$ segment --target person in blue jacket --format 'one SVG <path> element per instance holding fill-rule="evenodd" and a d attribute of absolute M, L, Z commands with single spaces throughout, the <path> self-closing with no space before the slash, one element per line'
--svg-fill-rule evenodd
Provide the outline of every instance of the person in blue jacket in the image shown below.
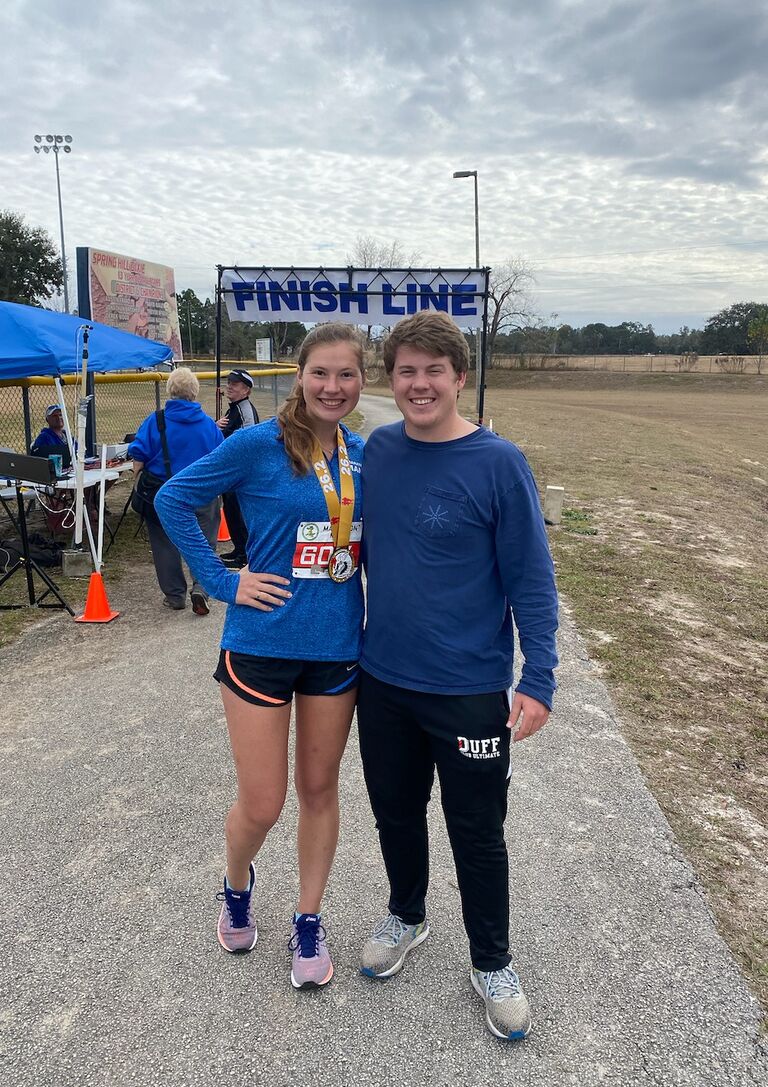
<path fill-rule="evenodd" d="M 67 448 L 62 406 L 58 404 L 52 404 L 47 407 L 45 415 L 45 424 L 32 444 L 30 451 L 32 455 L 41 455 L 45 456 L 52 453 L 60 453 Z"/>
<path fill-rule="evenodd" d="M 228 604 L 217 671 L 237 776 L 237 798 L 226 819 L 227 862 L 216 936 L 228 952 L 248 952 L 257 944 L 255 859 L 283 808 L 288 783 L 288 741 L 291 706 L 295 696 L 295 780 L 299 805 L 298 844 L 299 895 L 291 929 L 291 984 L 298 989 L 323 987 L 334 972 L 321 915 L 322 900 L 336 849 L 339 825 L 338 776 L 355 702 L 363 617 L 363 596 L 359 571 L 362 439 L 340 423 L 356 407 L 364 380 L 363 338 L 353 326 L 333 323 L 317 325 L 306 337 L 299 351 L 296 384 L 276 418 L 237 431 L 217 450 L 178 474 L 161 488 L 155 502 L 164 527 L 208 592 Z M 237 573 L 227 568 L 203 536 L 193 511 L 219 493 L 235 492 L 247 529 L 247 565 Z"/>
<path fill-rule="evenodd" d="M 544 726 L 551 708 L 556 664 L 557 597 L 552 563 L 535 483 L 524 455 L 515 445 L 461 417 L 457 399 L 465 383 L 469 358 L 466 338 L 446 314 L 426 311 L 398 323 L 384 344 L 384 362 L 403 421 L 374 430 L 366 446 L 363 471 L 366 522 L 365 557 L 368 597 L 358 705 L 359 738 L 365 776 L 390 886 L 389 910 L 363 948 L 361 973 L 374 978 L 389 978 L 402 968 L 406 955 L 429 935 L 425 901 L 428 881 L 427 809 L 436 768 L 470 946 L 472 985 L 484 1001 L 487 1025 L 499 1038 L 523 1038 L 530 1029 L 530 1013 L 517 976 L 510 965 L 508 861 L 504 833 L 510 765 L 510 737 L 521 740 Z M 525 663 L 510 706 L 508 694 L 513 674 L 513 615 Z"/>
<path fill-rule="evenodd" d="M 164 409 L 166 439 L 172 475 L 188 466 L 218 447 L 224 440 L 220 430 L 212 419 L 204 413 L 198 401 L 199 385 L 197 377 L 188 367 L 178 367 L 167 377 L 167 399 Z M 164 595 L 163 605 L 173 610 L 184 610 L 187 602 L 187 583 L 179 550 L 169 538 L 158 520 L 148 517 L 146 523 L 158 583 Z M 128 449 L 136 477 L 145 469 L 163 479 L 167 478 L 162 442 L 157 418 L 155 412 L 144 420 Z M 206 539 L 215 547 L 219 523 L 219 498 L 215 496 L 197 508 L 195 516 Z M 194 576 L 189 598 L 195 615 L 209 614 L 208 593 Z"/>

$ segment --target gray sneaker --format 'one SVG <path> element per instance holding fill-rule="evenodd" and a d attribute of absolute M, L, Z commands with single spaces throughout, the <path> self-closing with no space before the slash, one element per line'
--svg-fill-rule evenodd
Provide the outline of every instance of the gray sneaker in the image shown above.
<path fill-rule="evenodd" d="M 486 1010 L 486 1022 L 489 1029 L 496 1037 L 511 1040 L 524 1039 L 530 1032 L 532 1024 L 528 1002 L 520 986 L 518 977 L 512 969 L 508 967 L 497 971 L 483 972 L 472 967 L 470 976 L 473 987 L 484 1001 Z"/>
<path fill-rule="evenodd" d="M 406 956 L 409 952 L 425 941 L 429 934 L 429 925 L 427 920 L 415 925 L 408 925 L 390 913 L 376 925 L 372 934 L 364 946 L 362 952 L 360 973 L 369 977 L 383 979 L 389 978 L 401 970 Z"/>

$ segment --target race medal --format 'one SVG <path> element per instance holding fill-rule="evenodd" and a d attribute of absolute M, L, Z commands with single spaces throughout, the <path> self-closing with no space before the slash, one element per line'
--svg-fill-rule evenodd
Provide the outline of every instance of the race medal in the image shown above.
<path fill-rule="evenodd" d="M 313 456 L 313 467 L 326 501 L 332 533 L 333 550 L 327 562 L 328 576 L 336 583 L 341 584 L 347 581 L 355 574 L 356 568 L 355 558 L 350 547 L 355 500 L 354 481 L 342 430 L 337 426 L 336 440 L 339 458 L 340 498 L 337 492 L 320 444 L 316 440 Z"/>
<path fill-rule="evenodd" d="M 336 583 L 344 583 L 353 577 L 356 569 L 354 557 L 351 550 L 346 547 L 336 547 L 331 556 L 328 566 L 329 577 Z"/>

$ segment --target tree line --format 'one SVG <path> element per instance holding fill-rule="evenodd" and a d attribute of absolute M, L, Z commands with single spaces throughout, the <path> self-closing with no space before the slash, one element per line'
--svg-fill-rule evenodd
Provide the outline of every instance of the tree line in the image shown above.
<path fill-rule="evenodd" d="M 762 355 L 768 353 L 768 305 L 760 302 L 737 302 L 710 316 L 701 330 L 684 327 L 674 334 L 657 334 L 651 325 L 628 320 L 612 326 L 597 321 L 577 328 L 557 321 L 555 314 L 548 321 L 536 315 L 532 290 L 536 280 L 532 269 L 522 258 L 510 258 L 492 269 L 488 310 L 489 329 L 488 344 L 489 355 L 516 354 L 605 355 L 648 354 Z M 29 226 L 20 213 L 0 210 L 0 300 L 44 306 L 63 285 L 62 263 L 53 240 L 43 229 Z M 222 354 L 229 359 L 255 358 L 257 339 L 271 339 L 273 359 L 291 355 L 305 334 L 305 326 L 298 322 L 230 322 L 224 307 L 222 314 Z M 188 357 L 213 356 L 215 349 L 216 306 L 210 298 L 201 299 L 190 287 L 176 294 L 184 355 Z M 358 267 L 413 267 L 422 262 L 419 253 L 405 254 L 398 241 L 383 243 L 368 235 L 358 235 L 352 252 L 347 254 L 347 262 Z M 385 330 L 367 329 L 370 341 L 383 337 Z"/>
<path fill-rule="evenodd" d="M 223 357 L 239 360 L 256 358 L 256 340 L 269 339 L 272 344 L 272 356 L 275 361 L 287 355 L 292 355 L 306 334 L 306 327 L 298 322 L 230 322 L 225 306 L 222 306 L 221 351 Z M 215 352 L 216 303 L 209 298 L 202 300 L 189 288 L 177 293 L 177 304 L 184 357 L 200 357 L 213 356 Z"/>
<path fill-rule="evenodd" d="M 670 334 L 656 333 L 651 325 L 628 321 L 613 325 L 596 322 L 579 327 L 538 322 L 530 310 L 524 314 L 526 324 L 519 328 L 493 335 L 492 311 L 490 315 L 489 354 L 496 355 L 643 355 L 647 354 L 760 355 L 768 353 L 768 305 L 752 302 L 733 304 L 711 316 L 701 330 L 683 326 L 678 332 Z M 238 359 L 255 357 L 255 340 L 268 337 L 272 339 L 274 359 L 293 353 L 307 331 L 303 324 L 230 322 L 224 308 L 222 316 L 222 355 Z M 215 348 L 215 305 L 209 298 L 202 302 L 190 288 L 177 295 L 184 354 L 194 356 L 212 354 Z M 384 330 L 368 329 L 373 346 L 384 334 Z"/>
<path fill-rule="evenodd" d="M 627 355 L 649 354 L 762 355 L 768 350 L 768 305 L 755 302 L 740 302 L 720 310 L 709 318 L 702 329 L 692 329 L 684 325 L 677 333 L 667 334 L 656 333 L 652 325 L 629 321 L 614 325 L 595 322 L 579 327 L 553 323 L 536 323 L 497 336 L 493 350 L 495 354 Z"/>

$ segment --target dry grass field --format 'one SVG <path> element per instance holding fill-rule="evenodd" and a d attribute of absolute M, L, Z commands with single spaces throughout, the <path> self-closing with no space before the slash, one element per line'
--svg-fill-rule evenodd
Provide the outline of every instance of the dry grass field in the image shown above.
<path fill-rule="evenodd" d="M 768 379 L 756 377 L 640 376 L 601 374 L 491 374 L 485 414 L 493 419 L 494 429 L 517 442 L 529 458 L 540 486 L 559 484 L 566 489 L 564 521 L 551 535 L 560 589 L 621 708 L 630 741 L 649 785 L 700 875 L 719 924 L 764 1005 L 768 1006 L 768 546 Z"/>

